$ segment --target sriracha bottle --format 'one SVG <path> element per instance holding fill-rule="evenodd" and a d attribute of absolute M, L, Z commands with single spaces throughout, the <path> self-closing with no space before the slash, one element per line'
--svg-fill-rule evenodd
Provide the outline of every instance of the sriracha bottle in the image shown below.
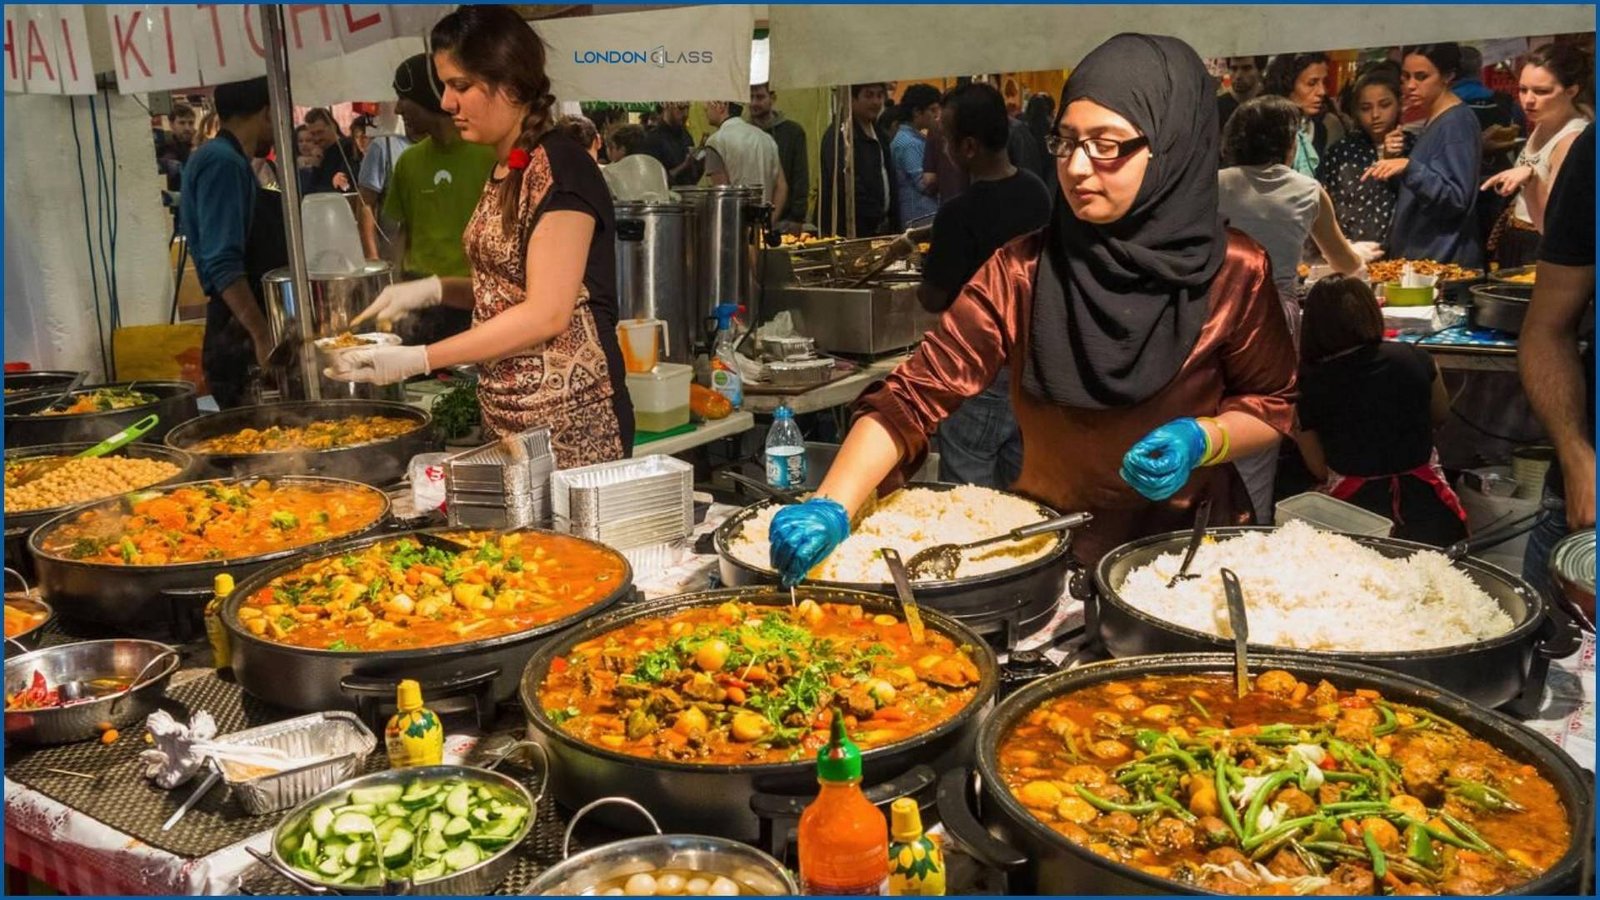
<path fill-rule="evenodd" d="M 799 822 L 798 845 L 801 891 L 809 895 L 882 895 L 887 883 L 888 827 L 886 817 L 861 793 L 862 763 L 860 750 L 847 736 L 842 714 L 836 710 L 832 717 L 830 741 L 818 752 L 819 795 L 803 812 Z"/>

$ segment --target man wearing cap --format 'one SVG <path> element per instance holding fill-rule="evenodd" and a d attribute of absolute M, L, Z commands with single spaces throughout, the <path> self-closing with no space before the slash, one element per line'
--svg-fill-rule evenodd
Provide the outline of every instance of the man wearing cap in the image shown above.
<path fill-rule="evenodd" d="M 394 86 L 398 99 L 396 109 L 416 142 L 401 153 L 390 178 L 383 204 L 384 217 L 398 224 L 398 233 L 392 236 L 401 279 L 408 280 L 429 277 L 471 277 L 471 268 L 464 255 L 462 236 L 496 161 L 495 148 L 464 141 L 440 102 L 444 86 L 435 78 L 428 55 L 419 53 L 403 62 L 396 70 Z M 432 342 L 467 329 L 471 312 L 440 306 L 417 317 L 420 332 L 407 342 Z"/>

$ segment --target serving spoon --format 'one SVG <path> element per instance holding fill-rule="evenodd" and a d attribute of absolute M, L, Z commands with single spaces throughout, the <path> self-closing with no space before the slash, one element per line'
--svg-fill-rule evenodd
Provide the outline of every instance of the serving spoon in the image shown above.
<path fill-rule="evenodd" d="M 100 696 L 91 696 L 85 682 L 79 679 L 72 679 L 58 683 L 57 689 L 60 705 L 64 706 L 85 699 L 100 699 Z M 125 688 L 105 695 L 122 694 L 131 693 L 144 684 L 146 675 L 156 663 L 163 661 L 170 657 L 176 657 L 179 653 L 174 649 L 168 649 L 151 658 L 128 684 Z"/>
<path fill-rule="evenodd" d="M 1019 527 L 1005 533 L 965 544 L 945 543 L 922 549 L 912 556 L 904 568 L 911 577 L 920 579 L 947 580 L 954 577 L 966 551 L 998 543 L 1020 541 L 1044 534 L 1079 527 L 1091 521 L 1093 517 L 1090 513 L 1071 513 Z"/>
<path fill-rule="evenodd" d="M 12 471 L 12 487 L 33 482 L 66 465 L 74 459 L 100 457 L 120 448 L 142 436 L 159 423 L 159 416 L 152 414 L 125 428 L 103 441 L 70 457 L 47 458 L 34 462 L 24 463 Z"/>
<path fill-rule="evenodd" d="M 1170 579 L 1167 584 L 1168 589 L 1175 587 L 1178 582 L 1200 577 L 1189 572 L 1190 566 L 1207 532 L 1211 502 L 1209 497 L 1201 501 L 1197 508 L 1193 528 L 1179 572 Z"/>
<path fill-rule="evenodd" d="M 902 609 L 913 643 L 921 644 L 925 633 L 924 625 L 920 615 L 920 609 L 915 599 L 906 569 L 897 550 L 886 546 L 880 552 L 891 574 Z"/>
<path fill-rule="evenodd" d="M 1231 569 L 1223 568 L 1220 571 L 1226 599 L 1230 629 L 1233 633 L 1234 645 L 1236 690 L 1239 697 L 1245 697 L 1250 691 L 1247 658 L 1248 622 L 1240 581 Z"/>

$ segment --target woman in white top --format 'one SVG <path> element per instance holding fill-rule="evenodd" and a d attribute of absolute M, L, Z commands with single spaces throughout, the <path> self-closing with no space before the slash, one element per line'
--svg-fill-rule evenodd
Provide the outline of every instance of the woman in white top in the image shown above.
<path fill-rule="evenodd" d="M 1515 166 L 1488 179 L 1480 188 L 1516 198 L 1494 230 L 1489 243 L 1490 256 L 1503 267 L 1532 265 L 1544 226 L 1544 214 L 1552 186 L 1573 141 L 1589 123 L 1576 104 L 1580 92 L 1591 76 L 1592 64 L 1588 54 L 1572 45 L 1546 44 L 1533 51 L 1524 62 L 1519 81 L 1519 99 L 1532 130 Z"/>
<path fill-rule="evenodd" d="M 1226 224 L 1252 237 L 1267 250 L 1274 283 L 1297 349 L 1300 327 L 1298 269 L 1308 236 L 1334 270 L 1344 275 L 1363 272 L 1363 256 L 1342 234 L 1330 196 L 1318 181 L 1293 169 L 1303 112 L 1293 100 L 1266 94 L 1242 104 L 1227 121 L 1223 136 L 1224 168 L 1218 173 L 1219 211 Z M 1279 452 L 1276 443 L 1265 451 L 1233 460 L 1249 492 L 1258 523 L 1271 524 L 1273 516 L 1272 499 Z M 1362 248 L 1375 259 L 1376 244 Z"/>
<path fill-rule="evenodd" d="M 1339 274 L 1356 274 L 1366 260 L 1377 256 L 1376 245 L 1352 246 L 1339 226 L 1331 198 L 1319 182 L 1290 168 L 1303 115 L 1293 101 L 1267 94 L 1244 103 L 1230 118 L 1223 135 L 1225 168 L 1219 172 L 1219 211 L 1229 226 L 1248 234 L 1266 248 L 1272 265 L 1273 278 L 1293 335 L 1298 336 L 1299 324 L 1298 269 L 1307 237 L 1312 241 L 1328 264 Z"/>

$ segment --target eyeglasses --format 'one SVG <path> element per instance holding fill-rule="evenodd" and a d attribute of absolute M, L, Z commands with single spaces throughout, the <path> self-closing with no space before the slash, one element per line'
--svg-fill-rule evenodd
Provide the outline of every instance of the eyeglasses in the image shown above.
<path fill-rule="evenodd" d="M 1079 147 L 1083 148 L 1087 157 L 1094 161 L 1111 161 L 1128 157 L 1140 149 L 1150 146 L 1147 137 L 1140 136 L 1124 141 L 1120 141 L 1104 138 L 1090 138 L 1081 140 L 1052 135 L 1046 137 L 1045 144 L 1046 148 L 1054 157 L 1069 160 Z"/>

